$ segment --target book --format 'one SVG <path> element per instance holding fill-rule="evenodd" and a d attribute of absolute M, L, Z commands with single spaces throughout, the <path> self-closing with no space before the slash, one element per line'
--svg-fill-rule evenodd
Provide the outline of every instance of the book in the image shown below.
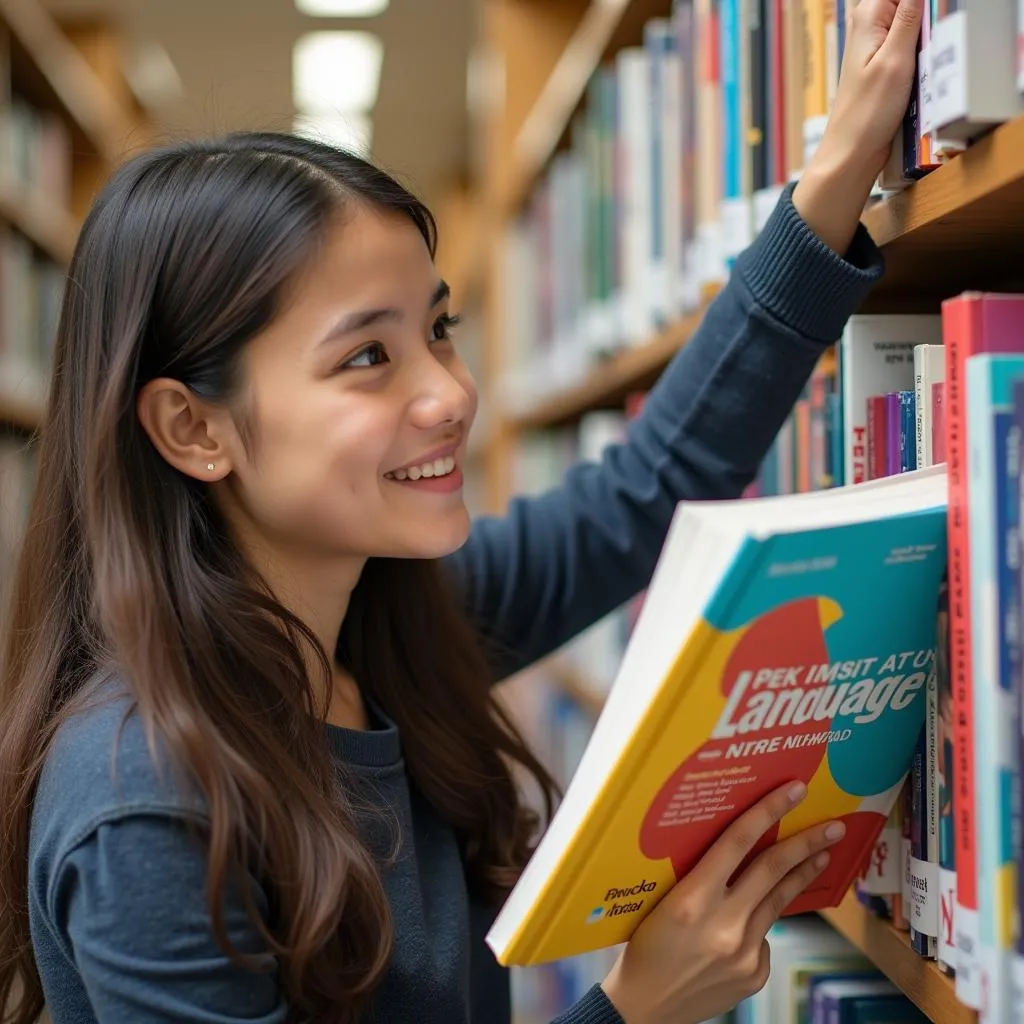
<path fill-rule="evenodd" d="M 760 841 L 754 853 L 814 823 L 840 817 L 848 827 L 824 873 L 786 909 L 790 915 L 838 905 L 868 856 L 903 786 L 923 724 L 928 677 L 934 669 L 936 596 L 946 562 L 946 469 L 940 465 L 858 485 L 781 497 L 679 504 L 633 633 L 586 751 L 550 826 L 486 938 L 502 964 L 540 963 L 624 942 L 671 888 L 690 871 L 729 823 L 767 792 L 795 778 L 808 784 L 808 798 Z"/>
<path fill-rule="evenodd" d="M 966 292 L 943 301 L 941 311 L 946 361 L 944 388 L 944 410 L 949 487 L 949 525 L 948 532 L 950 673 L 953 698 L 954 744 L 953 794 L 956 877 L 956 904 L 954 916 L 956 958 L 956 991 L 958 999 L 971 1008 L 980 1009 L 982 1001 L 979 943 L 978 830 L 974 731 L 973 634 L 974 624 L 971 612 L 970 493 L 970 460 L 965 392 L 966 360 L 984 353 L 1020 353 L 1024 348 L 1020 325 L 1024 320 L 1024 295 Z"/>
<path fill-rule="evenodd" d="M 965 361 L 968 463 L 969 541 L 971 575 L 972 661 L 974 705 L 975 799 L 978 890 L 989 896 L 978 900 L 978 960 L 983 998 L 979 1020 L 996 1024 L 1009 1019 L 1010 967 L 1014 938 L 1016 855 L 1012 844 L 1016 763 L 1016 711 L 1008 633 L 1019 628 L 1010 616 L 1011 591 L 1014 585 L 1013 561 L 1007 549 L 1012 536 L 1007 517 L 1014 380 L 1024 377 L 1024 353 L 974 356 Z"/>

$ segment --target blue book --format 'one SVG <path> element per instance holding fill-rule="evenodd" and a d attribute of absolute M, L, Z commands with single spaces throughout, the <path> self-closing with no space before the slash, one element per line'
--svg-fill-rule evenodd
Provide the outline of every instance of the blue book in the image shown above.
<path fill-rule="evenodd" d="M 1008 629 L 1008 649 L 1013 680 L 1016 726 L 1014 742 L 1017 768 L 1015 803 L 1018 825 L 1022 823 L 1024 789 L 1021 774 L 1024 769 L 1024 650 L 1022 644 L 1021 630 L 1024 618 L 1024 536 L 1021 532 L 1024 521 L 1024 495 L 1021 490 L 1024 485 L 1024 377 L 1018 377 L 1013 384 L 1014 421 L 1010 436 L 1009 474 L 1007 511 L 1008 527 L 1010 532 L 1012 577 L 1010 605 L 1010 620 L 1014 628 Z M 1024 927 L 1020 927 L 1014 952 L 1011 958 L 1012 1019 L 1024 1020 Z M 1018 921 L 1024 921 L 1024 843 L 1018 827 L 1015 846 L 1018 876 L 1017 895 Z"/>
<path fill-rule="evenodd" d="M 969 475 L 968 503 L 975 777 L 975 809 L 978 891 L 988 898 L 978 900 L 979 964 L 981 979 L 993 1021 L 1009 1020 L 1011 955 L 1013 951 L 1017 862 L 1014 846 L 1018 808 L 1014 795 L 1017 773 L 1016 702 L 1007 636 L 1014 587 L 1008 519 L 1009 446 L 1014 415 L 1013 389 L 1016 379 L 1024 375 L 1024 353 L 970 356 L 965 363 L 966 431 Z"/>
<path fill-rule="evenodd" d="M 854 996 L 840 1001 L 837 1024 L 931 1024 L 928 1018 L 904 995 L 876 995 L 872 996 Z"/>
<path fill-rule="evenodd" d="M 899 395 L 900 429 L 900 472 L 906 472 L 917 468 L 916 435 L 916 393 L 912 390 L 900 390 Z"/>

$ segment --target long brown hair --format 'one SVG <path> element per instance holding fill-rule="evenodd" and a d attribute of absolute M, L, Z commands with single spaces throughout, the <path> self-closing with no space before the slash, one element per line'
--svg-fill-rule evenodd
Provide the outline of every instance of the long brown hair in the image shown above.
<path fill-rule="evenodd" d="M 156 376 L 174 377 L 208 400 L 229 402 L 236 394 L 238 353 L 274 316 L 284 288 L 313 252 L 340 203 L 365 203 L 410 217 L 434 254 L 436 229 L 429 211 L 386 173 L 353 156 L 291 136 L 247 132 L 211 142 L 181 142 L 139 156 L 115 172 L 85 221 L 69 271 L 56 342 L 50 397 L 38 444 L 37 481 L 15 583 L 3 657 L 0 727 L 0 893 L 0 1001 L 16 1024 L 30 1024 L 43 1008 L 43 995 L 32 952 L 27 905 L 27 856 L 32 802 L 49 743 L 90 680 L 110 665 L 124 678 L 153 747 L 167 750 L 176 774 L 197 784 L 208 808 L 208 902 L 218 940 L 228 946 L 217 910 L 228 875 L 255 861 L 273 896 L 273 921 L 256 923 L 279 958 L 281 980 L 296 1019 L 349 1023 L 385 972 L 391 941 L 388 907 L 376 866 L 362 843 L 329 757 L 322 721 L 326 711 L 310 681 L 303 652 L 314 649 L 326 673 L 330 663 L 309 629 L 281 606 L 245 565 L 204 486 L 169 467 L 149 442 L 134 411 L 139 387 Z M 493 698 L 487 657 L 437 563 L 371 559 L 357 587 L 335 653 L 400 728 L 411 781 L 461 838 L 470 890 L 479 900 L 501 900 L 529 855 L 537 820 L 518 795 L 514 772 L 525 768 L 552 802 L 552 782 Z"/>

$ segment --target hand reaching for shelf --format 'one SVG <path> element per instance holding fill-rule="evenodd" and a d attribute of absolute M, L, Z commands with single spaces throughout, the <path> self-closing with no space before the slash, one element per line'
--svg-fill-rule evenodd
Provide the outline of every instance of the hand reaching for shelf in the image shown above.
<path fill-rule="evenodd" d="M 916 52 L 925 0 L 860 0 L 849 12 L 843 62 L 833 106 L 823 137 L 794 190 L 793 201 L 798 212 L 824 243 L 841 255 L 848 249 L 874 182 L 889 156 L 892 142 L 906 112 L 912 86 L 916 79 Z"/>
<path fill-rule="evenodd" d="M 602 987 L 626 1024 L 696 1024 L 726 1011 L 764 986 L 770 969 L 767 932 L 793 900 L 823 871 L 828 861 L 827 849 L 843 836 L 842 824 L 834 821 L 797 833 L 758 855 L 740 872 L 762 836 L 771 829 L 806 795 L 806 786 L 790 783 L 766 796 L 732 824 L 691 871 L 670 891 L 636 930 Z"/>

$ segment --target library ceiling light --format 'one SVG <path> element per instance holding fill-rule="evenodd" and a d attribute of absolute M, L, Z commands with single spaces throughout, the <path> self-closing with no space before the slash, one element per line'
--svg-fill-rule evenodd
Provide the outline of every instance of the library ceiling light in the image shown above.
<path fill-rule="evenodd" d="M 372 142 L 372 121 L 368 115 L 360 113 L 353 113 L 344 115 L 325 115 L 297 114 L 293 120 L 293 130 L 296 135 L 327 143 L 364 158 L 370 158 Z"/>
<path fill-rule="evenodd" d="M 376 102 L 383 54 L 383 43 L 373 33 L 354 31 L 323 31 L 306 34 L 298 39 L 293 48 L 292 79 L 293 101 L 296 108 L 303 113 L 335 114 L 370 110 Z"/>
<path fill-rule="evenodd" d="M 389 0 L 295 0 L 295 6 L 300 13 L 314 17 L 342 17 L 367 18 L 380 15 L 388 8 Z"/>

